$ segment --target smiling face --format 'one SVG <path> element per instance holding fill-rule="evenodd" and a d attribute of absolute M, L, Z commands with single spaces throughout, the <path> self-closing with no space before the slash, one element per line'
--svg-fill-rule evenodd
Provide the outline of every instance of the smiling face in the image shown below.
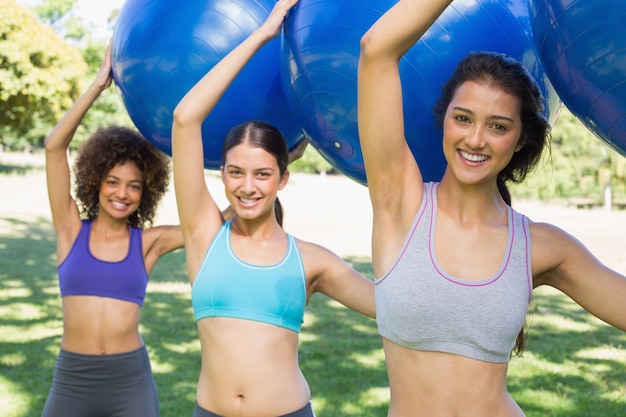
<path fill-rule="evenodd" d="M 231 148 L 227 153 L 221 172 L 227 198 L 232 208 L 240 219 L 252 220 L 270 218 L 275 218 L 274 205 L 279 190 L 283 189 L 287 182 L 288 176 L 288 170 L 281 175 L 276 158 L 264 149 L 252 146 L 245 142 Z"/>
<path fill-rule="evenodd" d="M 126 219 L 137 210 L 140 204 L 143 190 L 142 173 L 133 161 L 126 161 L 128 162 L 118 164 L 111 169 L 102 181 L 99 194 L 99 205 L 100 215 L 104 214 L 117 219 Z"/>
<path fill-rule="evenodd" d="M 498 175 L 507 165 L 515 152 L 521 149 L 520 138 L 522 131 L 521 106 L 518 98 L 485 82 L 468 81 L 461 84 L 455 92 L 445 114 L 443 122 L 443 150 L 448 163 L 448 170 L 452 171 L 457 179 L 463 183 L 472 184 L 495 181 Z"/>

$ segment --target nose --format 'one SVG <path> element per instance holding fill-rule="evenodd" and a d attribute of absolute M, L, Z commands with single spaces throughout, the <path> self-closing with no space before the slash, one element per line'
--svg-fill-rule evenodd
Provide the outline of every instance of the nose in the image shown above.
<path fill-rule="evenodd" d="M 128 195 L 128 193 L 126 187 L 122 186 L 118 186 L 120 187 L 117 187 L 115 194 L 117 198 L 121 199 L 125 199 Z"/>
<path fill-rule="evenodd" d="M 471 148 L 476 149 L 482 148 L 484 145 L 484 133 L 483 129 L 479 126 L 474 126 L 467 134 L 465 140 L 466 144 Z"/>
<path fill-rule="evenodd" d="M 255 192 L 254 178 L 250 175 L 245 175 L 242 182 L 241 187 L 242 191 L 247 194 L 251 194 Z"/>

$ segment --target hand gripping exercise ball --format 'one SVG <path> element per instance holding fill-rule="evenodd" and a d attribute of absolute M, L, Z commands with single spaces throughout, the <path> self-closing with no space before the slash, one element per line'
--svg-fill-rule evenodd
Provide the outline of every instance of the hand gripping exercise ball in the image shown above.
<path fill-rule="evenodd" d="M 313 145 L 336 167 L 345 174 L 360 183 L 366 182 L 357 129 L 357 70 L 361 37 L 374 22 L 397 1 L 393 0 L 300 0 L 287 19 L 281 53 L 281 72 L 288 104 Z M 440 94 L 440 90 L 460 59 L 472 51 L 486 50 L 506 53 L 522 61 L 539 83 L 548 102 L 546 113 L 551 119 L 560 106 L 560 101 L 545 75 L 532 38 L 527 1 L 503 2 L 499 0 L 455 0 L 426 33 L 405 55 L 400 64 L 405 110 L 404 114 L 406 135 L 411 150 L 419 164 L 425 180 L 440 180 L 446 165 L 441 145 L 441 132 L 436 130 L 432 115 L 432 108 Z"/>
<path fill-rule="evenodd" d="M 241 42 L 266 19 L 274 4 L 274 0 L 126 0 L 118 16 L 112 44 L 113 76 L 129 116 L 142 134 L 162 151 L 171 155 L 171 126 L 175 107 L 190 88 L 210 69 Z M 241 122 L 253 119 L 264 120 L 280 128 L 291 149 L 303 136 L 302 130 L 290 113 L 282 88 L 279 65 L 280 42 L 278 38 L 266 44 L 252 59 L 232 83 L 214 110 L 205 121 L 202 128 L 205 168 L 219 169 L 224 138 L 229 129 Z"/>
<path fill-rule="evenodd" d="M 626 0 L 531 0 L 532 29 L 539 53 L 544 65 L 546 73 L 563 102 L 582 123 L 611 148 L 626 156 L 626 24 Z"/>

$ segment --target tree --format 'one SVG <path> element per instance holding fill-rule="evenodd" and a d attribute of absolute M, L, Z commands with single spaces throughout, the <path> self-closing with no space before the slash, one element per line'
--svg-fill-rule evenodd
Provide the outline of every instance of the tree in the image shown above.
<path fill-rule="evenodd" d="M 53 27 L 57 34 L 67 41 L 71 46 L 79 51 L 88 67 L 88 72 L 83 78 L 82 83 L 83 91 L 97 74 L 105 52 L 108 40 L 94 37 L 92 27 L 87 27 L 80 17 L 75 13 L 77 5 L 77 0 L 39 0 L 38 4 L 33 9 L 39 20 Z M 114 89 L 109 89 L 102 93 L 98 100 L 91 108 L 79 127 L 72 142 L 70 147 L 78 147 L 99 127 L 106 124 L 113 124 L 131 127 L 132 123 L 124 108 L 120 97 Z M 108 23 L 112 28 L 120 9 L 114 9 L 108 17 Z"/>
<path fill-rule="evenodd" d="M 26 146 L 39 145 L 51 127 L 69 107 L 81 92 L 80 83 L 88 68 L 81 54 L 56 34 L 53 28 L 38 21 L 33 12 L 19 5 L 13 0 L 0 0 L 0 146 L 11 149 L 18 149 Z"/>
<path fill-rule="evenodd" d="M 625 194 L 626 186 L 626 160 L 617 152 L 610 148 L 586 128 L 567 108 L 564 106 L 552 130 L 550 151 L 545 153 L 535 172 L 529 174 L 527 181 L 522 184 L 511 184 L 511 191 L 515 198 L 525 198 L 548 199 L 555 198 L 588 197 L 601 201 L 603 194 L 604 180 L 599 173 L 608 168 L 611 173 L 611 185 L 615 193 L 620 196 Z"/>

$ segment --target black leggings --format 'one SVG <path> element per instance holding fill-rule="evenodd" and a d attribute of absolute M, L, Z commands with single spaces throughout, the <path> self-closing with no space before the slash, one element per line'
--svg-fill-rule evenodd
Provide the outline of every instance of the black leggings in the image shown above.
<path fill-rule="evenodd" d="M 57 359 L 52 384 L 42 417 L 159 417 L 158 398 L 147 351 L 145 346 L 137 350 L 125 353 L 108 355 L 88 355 L 69 352 L 62 349 Z"/>
<path fill-rule="evenodd" d="M 315 417 L 312 407 L 311 402 L 308 402 L 305 406 L 300 409 L 295 411 L 278 417 Z M 193 417 L 224 417 L 209 411 L 202 408 L 196 403 L 194 411 Z"/>

